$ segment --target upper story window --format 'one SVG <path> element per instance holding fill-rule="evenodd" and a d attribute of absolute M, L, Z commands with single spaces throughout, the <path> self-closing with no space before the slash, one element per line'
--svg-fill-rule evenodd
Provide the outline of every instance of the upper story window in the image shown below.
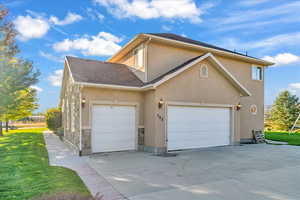
<path fill-rule="evenodd" d="M 139 69 L 144 67 L 144 51 L 143 46 L 142 46 L 138 47 L 138 48 L 134 50 L 135 60 L 135 68 Z"/>
<path fill-rule="evenodd" d="M 252 68 L 252 80 L 262 80 L 263 78 L 263 71 L 262 67 L 254 66 Z"/>
<path fill-rule="evenodd" d="M 208 68 L 206 64 L 202 64 L 204 65 L 201 65 L 200 70 L 200 77 L 203 78 L 207 78 L 208 76 Z"/>

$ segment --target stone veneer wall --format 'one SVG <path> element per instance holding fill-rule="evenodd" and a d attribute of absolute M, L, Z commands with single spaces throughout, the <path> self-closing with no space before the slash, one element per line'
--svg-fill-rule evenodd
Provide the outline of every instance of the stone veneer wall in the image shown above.
<path fill-rule="evenodd" d="M 63 104 L 64 102 L 63 109 L 63 118 L 64 136 L 64 140 L 68 143 L 69 143 L 78 151 L 79 151 L 80 143 L 80 95 L 80 89 L 78 85 L 75 85 L 71 84 L 71 81 L 68 81 L 65 94 L 63 98 Z"/>
<path fill-rule="evenodd" d="M 92 153 L 91 144 L 91 129 L 82 129 L 82 155 L 88 155 Z"/>

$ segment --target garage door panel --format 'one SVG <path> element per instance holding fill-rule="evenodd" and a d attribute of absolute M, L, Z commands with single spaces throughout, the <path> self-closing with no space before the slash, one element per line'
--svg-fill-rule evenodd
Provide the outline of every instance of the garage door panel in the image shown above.
<path fill-rule="evenodd" d="M 106 152 L 111 151 L 134 150 L 135 148 L 136 140 L 135 129 L 136 125 L 135 116 L 135 107 L 131 106 L 106 106 L 93 106 L 92 142 L 92 146 L 93 152 Z"/>
<path fill-rule="evenodd" d="M 168 106 L 168 150 L 187 149 L 204 147 L 217 146 L 228 145 L 230 142 L 230 108 L 210 108 L 196 107 L 174 106 Z"/>

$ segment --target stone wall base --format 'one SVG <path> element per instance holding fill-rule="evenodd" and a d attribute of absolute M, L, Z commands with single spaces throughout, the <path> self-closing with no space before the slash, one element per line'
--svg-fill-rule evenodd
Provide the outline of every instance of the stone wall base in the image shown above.
<path fill-rule="evenodd" d="M 148 146 L 144 146 L 140 148 L 142 148 L 142 151 L 152 153 L 156 155 L 160 155 L 165 153 L 167 152 L 167 148 L 165 147 L 154 147 Z"/>

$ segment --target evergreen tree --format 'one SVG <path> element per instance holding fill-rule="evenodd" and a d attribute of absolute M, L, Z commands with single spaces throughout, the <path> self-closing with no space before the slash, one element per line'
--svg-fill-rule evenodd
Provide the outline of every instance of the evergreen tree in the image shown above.
<path fill-rule="evenodd" d="M 276 99 L 274 104 L 272 106 L 268 120 L 271 121 L 273 129 L 280 130 L 284 130 L 286 131 L 290 129 L 297 118 L 300 112 L 300 106 L 299 99 L 296 95 L 292 95 L 289 91 L 282 91 Z"/>

